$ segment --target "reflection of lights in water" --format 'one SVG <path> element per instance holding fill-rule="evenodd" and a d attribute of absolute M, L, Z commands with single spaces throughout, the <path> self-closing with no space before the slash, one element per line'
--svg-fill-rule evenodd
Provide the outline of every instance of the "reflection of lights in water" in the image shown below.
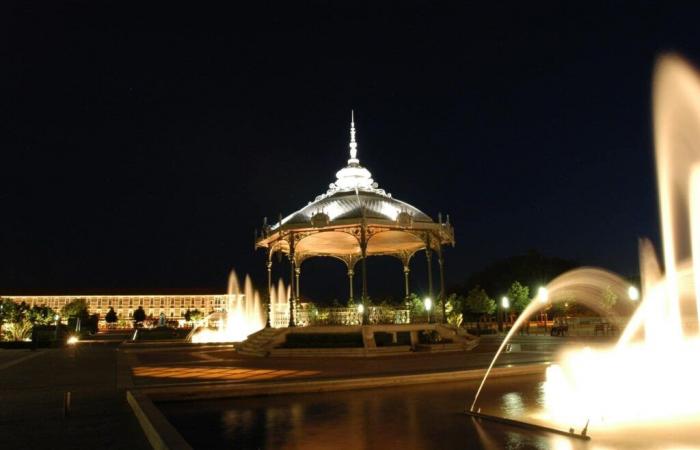
<path fill-rule="evenodd" d="M 502 398 L 502 408 L 506 415 L 516 417 L 522 416 L 525 410 L 525 406 L 522 397 L 519 393 L 513 392 L 505 394 Z"/>

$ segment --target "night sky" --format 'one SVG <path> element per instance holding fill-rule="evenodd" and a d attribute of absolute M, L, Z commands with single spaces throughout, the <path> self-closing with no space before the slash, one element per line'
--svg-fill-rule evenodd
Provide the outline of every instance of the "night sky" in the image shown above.
<path fill-rule="evenodd" d="M 264 280 L 264 251 L 253 251 L 253 234 L 266 215 L 272 221 L 299 208 L 324 191 L 347 160 L 350 110 L 355 108 L 360 159 L 383 189 L 429 214 L 449 213 L 456 230 L 457 246 L 446 254 L 448 284 L 458 283 L 495 260 L 535 249 L 545 254 L 600 265 L 628 275 L 637 273 L 637 237 L 648 236 L 659 243 L 651 122 L 651 76 L 655 59 L 663 51 L 677 51 L 700 64 L 700 7 L 667 2 L 613 2 L 614 6 L 512 3 L 493 3 L 379 2 L 261 2 L 255 11 L 232 1 L 216 10 L 194 1 L 181 8 L 168 3 L 146 10 L 143 2 L 22 2 L 2 4 L 2 85 L 5 116 L 0 127 L 0 294 L 36 293 L 223 292 L 230 268 Z M 343 263 L 323 259 L 303 264 L 302 294 L 320 300 L 346 296 Z M 369 295 L 402 294 L 401 263 L 388 257 L 369 261 Z M 420 255 L 414 261 L 416 291 L 423 288 L 425 262 Z"/>

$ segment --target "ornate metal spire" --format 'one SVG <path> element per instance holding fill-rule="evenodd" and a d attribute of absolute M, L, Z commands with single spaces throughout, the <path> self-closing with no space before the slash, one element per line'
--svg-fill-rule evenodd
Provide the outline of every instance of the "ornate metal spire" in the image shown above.
<path fill-rule="evenodd" d="M 354 120 L 354 110 L 351 110 L 351 121 L 350 138 L 350 142 L 349 146 L 350 150 L 350 160 L 347 162 L 350 164 L 357 164 L 360 162 L 357 158 L 357 149 L 356 134 Z"/>

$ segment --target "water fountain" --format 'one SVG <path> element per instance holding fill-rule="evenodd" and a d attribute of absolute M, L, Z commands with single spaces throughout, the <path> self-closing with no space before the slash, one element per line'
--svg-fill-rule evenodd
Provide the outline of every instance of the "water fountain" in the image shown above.
<path fill-rule="evenodd" d="M 236 271 L 232 270 L 229 275 L 228 292 L 225 303 L 220 310 L 212 312 L 194 326 L 187 339 L 195 343 L 218 342 L 239 342 L 245 340 L 247 336 L 265 327 L 267 313 L 261 302 L 261 297 L 258 291 L 254 289 L 251 278 L 246 274 L 242 291 Z M 287 306 L 286 298 L 273 291 L 271 297 L 273 311 Z M 286 292 L 284 284 L 280 279 L 278 289 L 282 292 Z"/>
<path fill-rule="evenodd" d="M 675 421 L 696 422 L 700 419 L 700 390 L 696 388 L 700 375 L 700 342 L 698 320 L 700 304 L 700 79 L 697 72 L 679 56 L 663 56 L 655 68 L 653 97 L 656 157 L 665 273 L 661 271 L 651 242 L 640 240 L 640 268 L 642 283 L 642 299 L 635 311 L 628 300 L 620 303 L 628 311 L 621 311 L 619 317 L 631 316 L 616 345 L 606 350 L 583 349 L 569 352 L 548 368 L 544 385 L 544 409 L 541 418 L 568 428 L 587 429 L 589 424 L 599 430 L 626 425 Z M 612 290 L 623 299 L 628 287 L 621 278 L 601 269 L 585 268 L 565 274 L 551 282 L 524 311 L 504 340 L 479 387 L 470 411 L 474 410 L 491 368 L 510 338 L 530 316 L 545 305 L 566 300 L 573 293 L 578 301 L 608 314 L 601 300 L 604 288 Z"/>

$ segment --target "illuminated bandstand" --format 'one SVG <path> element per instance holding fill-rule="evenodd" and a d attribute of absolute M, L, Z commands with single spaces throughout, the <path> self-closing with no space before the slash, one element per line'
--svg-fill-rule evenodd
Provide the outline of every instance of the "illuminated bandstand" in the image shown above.
<path fill-rule="evenodd" d="M 454 230 L 447 215 L 443 222 L 441 214 L 437 222 L 415 207 L 397 199 L 378 186 L 367 169 L 360 165 L 358 157 L 353 116 L 350 132 L 350 158 L 346 166 L 336 173 L 337 180 L 329 185 L 329 189 L 304 207 L 271 225 L 265 221 L 261 234 L 256 237 L 256 248 L 267 249 L 268 305 L 272 286 L 272 273 L 273 255 L 280 253 L 286 256 L 290 263 L 290 276 L 291 292 L 289 304 L 289 326 L 295 326 L 295 306 L 299 297 L 299 281 L 303 262 L 314 257 L 333 257 L 346 263 L 350 301 L 354 301 L 353 282 L 357 264 L 360 263 L 361 287 L 360 301 L 365 321 L 369 312 L 365 304 L 368 299 L 366 258 L 372 256 L 393 256 L 399 259 L 403 265 L 405 296 L 410 296 L 409 278 L 411 258 L 419 251 L 423 251 L 426 257 L 428 272 L 428 296 L 433 297 L 432 253 L 437 255 L 439 271 L 439 298 L 444 297 L 444 264 L 443 245 L 454 245 Z"/>

